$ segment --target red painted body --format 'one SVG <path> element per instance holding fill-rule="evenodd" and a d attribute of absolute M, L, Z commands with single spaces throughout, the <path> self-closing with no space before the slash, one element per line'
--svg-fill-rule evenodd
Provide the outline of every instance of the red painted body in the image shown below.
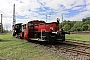
<path fill-rule="evenodd" d="M 46 32 L 50 32 L 50 29 L 53 29 L 53 32 L 57 32 L 59 30 L 59 26 L 57 22 L 45 23 L 46 22 L 35 20 L 37 21 L 30 21 L 29 23 L 34 25 L 34 31 L 37 32 L 41 32 L 41 30 L 45 30 Z"/>
<path fill-rule="evenodd" d="M 59 27 L 59 19 L 57 19 L 57 22 L 45 23 L 47 22 L 35 20 L 31 21 L 27 22 L 29 23 L 23 24 L 16 24 L 14 27 L 14 31 L 15 31 L 17 32 L 13 32 L 13 36 L 18 36 L 16 37 L 27 39 L 28 41 L 32 39 L 30 38 L 38 38 L 40 40 L 45 40 L 49 42 L 49 43 L 53 43 L 57 41 L 61 41 L 59 40 L 64 41 L 65 41 L 65 34 L 69 34 L 71 32 L 65 32 L 62 28 L 60 32 L 59 30 L 60 28 Z M 19 26 L 19 28 L 17 28 L 15 27 Z"/>
<path fill-rule="evenodd" d="M 35 21 L 30 21 L 26 24 L 26 28 L 24 32 L 24 38 L 27 39 L 31 38 L 35 38 L 35 34 L 33 33 L 38 32 L 42 32 L 40 31 L 45 32 L 51 32 L 51 28 L 52 30 L 52 32 L 56 32 L 59 31 L 59 26 L 58 22 L 44 23 L 46 22 L 42 21 L 34 20 Z M 30 26 L 31 25 L 33 26 Z"/>
<path fill-rule="evenodd" d="M 27 25 L 26 23 L 26 28 L 24 32 L 24 38 L 27 39 L 30 37 L 28 36 L 29 34 L 28 23 Z"/>

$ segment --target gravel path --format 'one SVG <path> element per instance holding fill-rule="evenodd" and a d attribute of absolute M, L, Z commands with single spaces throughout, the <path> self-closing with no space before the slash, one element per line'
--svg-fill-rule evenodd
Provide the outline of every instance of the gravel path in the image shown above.
<path fill-rule="evenodd" d="M 31 43 L 27 43 L 32 45 L 39 49 L 41 49 L 47 51 L 51 53 L 53 53 L 57 55 L 65 57 L 69 59 L 70 60 L 90 60 L 90 56 L 84 54 L 80 54 L 76 52 L 70 51 L 66 50 L 68 49 L 63 49 L 64 47 L 73 48 L 73 46 L 66 45 L 60 44 L 53 45 L 45 44 L 47 42 L 32 42 L 34 43 L 30 42 Z M 83 50 L 85 48 L 77 48 L 75 49 L 79 49 Z"/>

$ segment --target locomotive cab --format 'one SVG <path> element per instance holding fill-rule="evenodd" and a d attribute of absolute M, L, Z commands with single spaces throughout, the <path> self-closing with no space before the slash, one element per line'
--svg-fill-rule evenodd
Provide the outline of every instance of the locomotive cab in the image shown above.
<path fill-rule="evenodd" d="M 20 34 L 20 38 L 24 38 L 24 32 L 26 28 L 26 24 L 22 24 L 22 32 Z"/>
<path fill-rule="evenodd" d="M 12 29 L 13 27 L 13 36 L 19 37 L 17 36 L 21 35 L 19 34 L 21 31 L 21 27 L 22 23 L 18 23 L 18 24 L 13 25 Z"/>
<path fill-rule="evenodd" d="M 33 34 L 34 28 L 33 24 L 29 23 L 25 23 L 27 24 L 22 24 L 22 32 L 20 34 L 21 37 L 25 39 L 34 38 Z"/>

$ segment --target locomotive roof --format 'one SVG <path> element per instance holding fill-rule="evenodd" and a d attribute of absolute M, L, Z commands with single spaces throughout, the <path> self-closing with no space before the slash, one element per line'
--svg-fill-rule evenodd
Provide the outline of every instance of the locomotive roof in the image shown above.
<path fill-rule="evenodd" d="M 23 22 L 22 25 L 27 24 L 29 22 L 27 21 L 25 22 Z"/>
<path fill-rule="evenodd" d="M 14 25 L 19 25 L 23 23 L 17 23 Z"/>
<path fill-rule="evenodd" d="M 41 22 L 45 23 L 45 21 L 35 20 L 31 21 L 29 21 L 30 23 L 35 22 Z"/>

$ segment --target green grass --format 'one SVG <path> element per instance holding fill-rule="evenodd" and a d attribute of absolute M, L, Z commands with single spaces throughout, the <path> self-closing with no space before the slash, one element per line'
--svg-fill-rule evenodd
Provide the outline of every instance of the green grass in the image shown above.
<path fill-rule="evenodd" d="M 66 35 L 66 39 L 71 39 L 84 41 L 90 41 L 90 34 L 69 34 L 71 35 Z"/>
<path fill-rule="evenodd" d="M 58 56 L 55 55 L 47 52 L 48 51 L 43 51 L 39 49 L 38 49 L 35 47 L 31 45 L 26 43 L 28 41 L 25 41 L 21 42 L 20 39 L 17 39 L 11 36 L 11 34 L 2 34 L 4 35 L 0 35 L 0 57 L 7 59 L 14 60 L 14 59 L 17 60 L 68 60 L 66 58 Z"/>

